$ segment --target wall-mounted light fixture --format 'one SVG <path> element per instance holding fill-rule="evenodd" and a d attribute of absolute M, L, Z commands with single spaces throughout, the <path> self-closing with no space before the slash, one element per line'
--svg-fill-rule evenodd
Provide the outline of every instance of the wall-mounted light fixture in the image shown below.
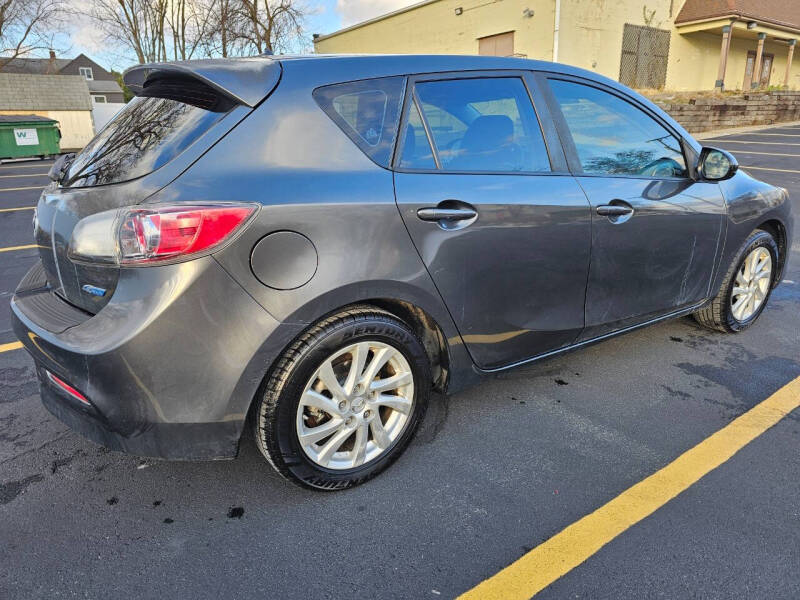
<path fill-rule="evenodd" d="M 532 18 L 535 14 L 534 10 L 530 9 L 531 8 L 527 8 L 523 10 L 523 17 L 526 18 Z"/>
<path fill-rule="evenodd" d="M 752 30 L 756 28 L 758 25 L 758 23 L 753 21 L 751 21 L 747 23 L 747 28 L 748 30 Z"/>
<path fill-rule="evenodd" d="M 455 15 L 458 16 L 462 15 L 463 11 L 463 8 L 461 7 L 456 7 L 455 10 Z"/>

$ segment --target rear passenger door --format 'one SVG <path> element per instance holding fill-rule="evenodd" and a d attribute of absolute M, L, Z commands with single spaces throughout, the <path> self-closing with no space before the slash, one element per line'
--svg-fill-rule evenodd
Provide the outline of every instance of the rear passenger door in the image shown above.
<path fill-rule="evenodd" d="M 404 104 L 404 116 L 394 159 L 396 198 L 402 217 L 476 364 L 484 369 L 499 368 L 573 343 L 583 329 L 585 288 L 590 252 L 590 213 L 587 198 L 567 170 L 565 158 L 543 101 L 539 100 L 531 78 L 517 72 L 494 72 L 490 74 L 464 73 L 410 78 Z"/>
<path fill-rule="evenodd" d="M 572 170 L 591 203 L 593 224 L 592 254 L 586 301 L 586 329 L 582 338 L 591 338 L 695 305 L 707 297 L 718 250 L 725 206 L 718 184 L 696 181 L 691 177 L 688 150 L 667 122 L 627 95 L 598 83 L 553 74 L 548 79 L 552 108 Z"/>

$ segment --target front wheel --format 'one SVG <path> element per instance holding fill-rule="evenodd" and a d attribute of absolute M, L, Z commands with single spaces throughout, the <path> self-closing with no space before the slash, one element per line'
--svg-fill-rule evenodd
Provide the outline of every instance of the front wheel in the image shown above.
<path fill-rule="evenodd" d="M 745 241 L 727 273 L 717 294 L 711 302 L 694 314 L 696 321 L 705 327 L 726 332 L 738 332 L 748 328 L 756 321 L 765 307 L 774 285 L 778 270 L 779 248 L 772 235 L 762 230 L 755 230 Z"/>
<path fill-rule="evenodd" d="M 407 325 L 389 313 L 372 307 L 356 307 L 326 319 L 305 333 L 287 349 L 270 376 L 258 401 L 255 434 L 259 449 L 281 475 L 303 486 L 324 490 L 344 489 L 364 482 L 388 467 L 402 452 L 411 440 L 426 410 L 431 383 L 430 365 L 422 343 Z"/>

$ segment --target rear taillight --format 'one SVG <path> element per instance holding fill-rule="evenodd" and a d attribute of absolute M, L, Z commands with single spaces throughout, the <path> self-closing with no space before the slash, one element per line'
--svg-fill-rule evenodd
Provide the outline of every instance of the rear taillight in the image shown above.
<path fill-rule="evenodd" d="M 120 209 L 90 216 L 79 222 L 74 229 L 70 246 L 70 257 L 75 259 L 105 262 L 127 265 L 138 265 L 187 259 L 215 249 L 242 227 L 256 209 L 254 205 L 226 204 L 212 205 L 156 205 L 151 208 L 140 208 Z"/>
<path fill-rule="evenodd" d="M 177 257 L 194 255 L 216 247 L 235 231 L 254 211 L 253 207 L 233 206 L 199 207 L 168 207 L 155 210 L 137 210 L 130 212 L 121 224 L 119 232 L 120 252 L 122 264 L 149 262 L 172 259 Z"/>
<path fill-rule="evenodd" d="M 75 388 L 60 378 L 49 371 L 45 370 L 47 377 L 51 383 L 63 392 L 87 406 L 91 406 L 90 401 L 80 392 Z"/>

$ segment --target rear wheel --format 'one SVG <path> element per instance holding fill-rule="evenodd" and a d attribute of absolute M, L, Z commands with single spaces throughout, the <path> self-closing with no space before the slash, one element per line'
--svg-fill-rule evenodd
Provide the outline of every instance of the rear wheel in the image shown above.
<path fill-rule="evenodd" d="M 431 381 L 430 367 L 423 345 L 407 325 L 389 313 L 370 307 L 357 307 L 326 319 L 308 331 L 285 352 L 267 382 L 257 407 L 255 433 L 258 447 L 277 471 L 294 482 L 314 489 L 337 490 L 359 484 L 376 475 L 391 464 L 407 446 L 426 410 Z"/>
<path fill-rule="evenodd" d="M 693 314 L 698 323 L 712 329 L 727 332 L 738 332 L 750 327 L 763 311 L 775 282 L 778 269 L 779 249 L 774 239 L 767 231 L 755 230 L 745 241 L 727 273 L 719 290 L 712 302 Z"/>

